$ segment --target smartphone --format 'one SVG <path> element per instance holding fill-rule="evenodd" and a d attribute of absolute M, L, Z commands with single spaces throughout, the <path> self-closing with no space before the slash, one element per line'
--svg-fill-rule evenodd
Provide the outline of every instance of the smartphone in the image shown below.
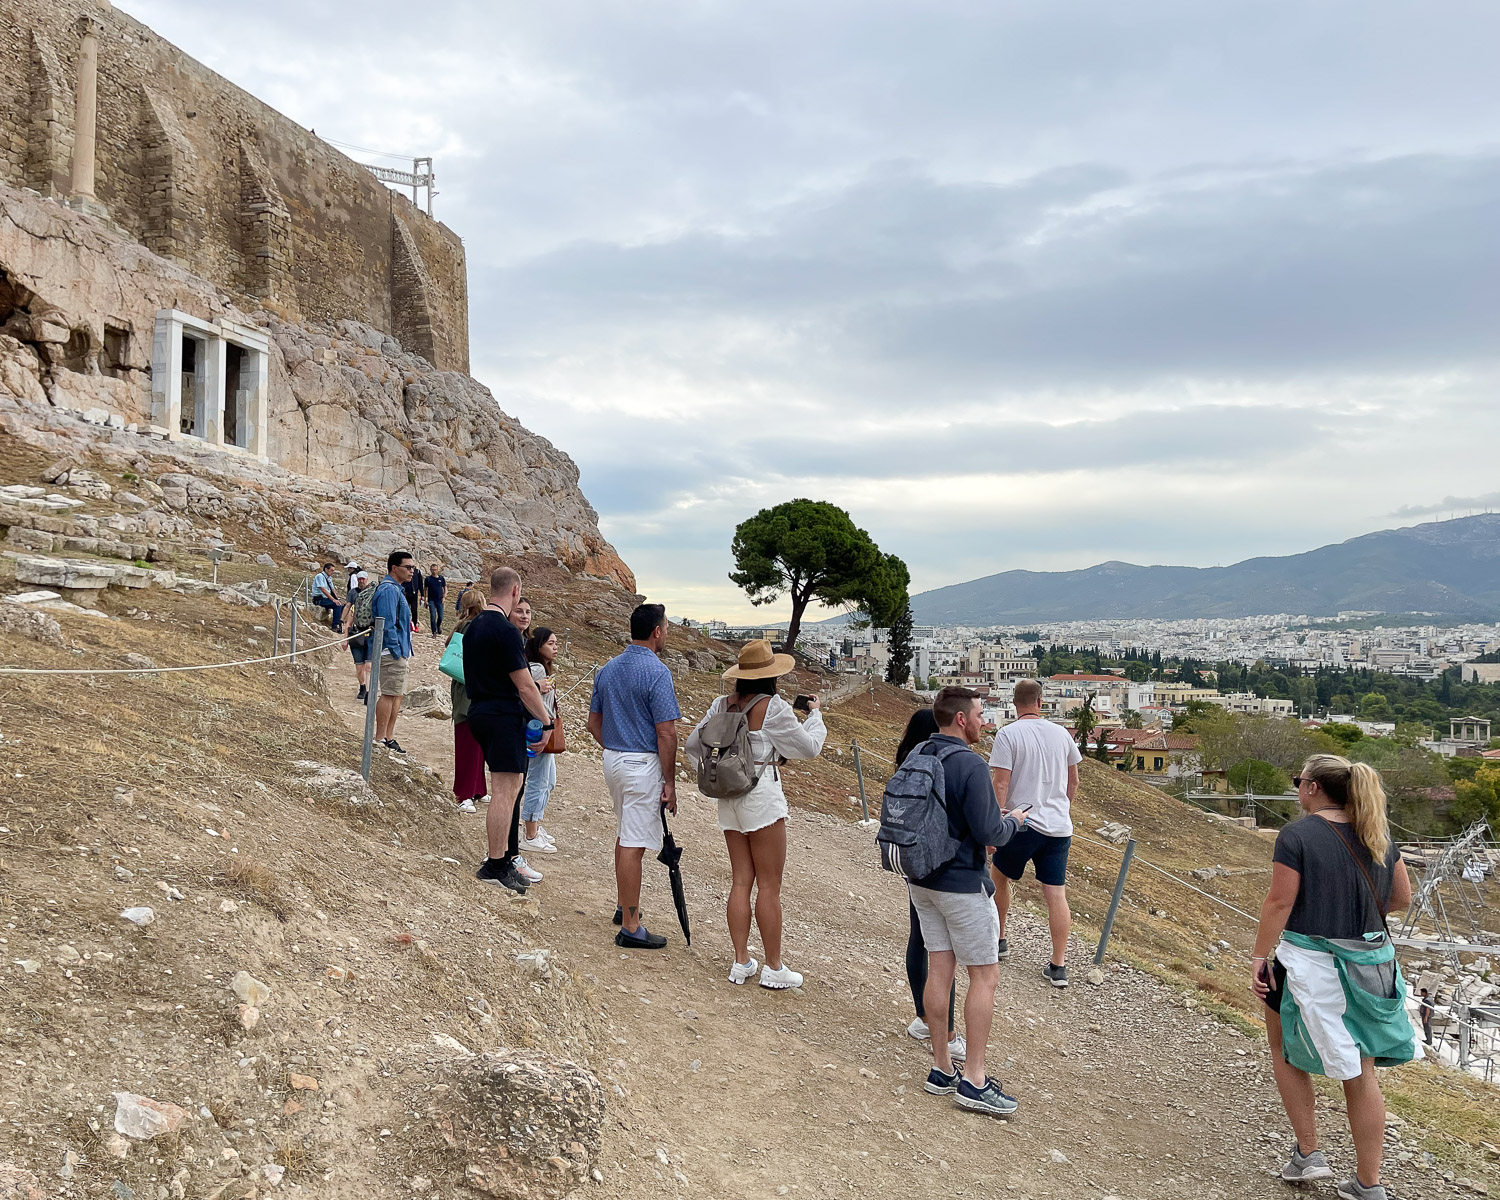
<path fill-rule="evenodd" d="M 797 695 L 793 702 L 793 709 L 801 711 L 810 711 L 810 704 L 811 696 L 807 695 Z"/>

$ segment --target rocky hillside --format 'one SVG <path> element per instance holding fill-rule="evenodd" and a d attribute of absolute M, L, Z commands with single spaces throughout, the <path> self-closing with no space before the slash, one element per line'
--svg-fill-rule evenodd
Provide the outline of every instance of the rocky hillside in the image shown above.
<path fill-rule="evenodd" d="M 380 559 L 399 542 L 420 555 L 477 568 L 479 545 L 500 553 L 546 555 L 575 572 L 607 577 L 633 591 L 633 576 L 598 529 L 597 516 L 578 488 L 578 471 L 569 457 L 502 412 L 487 389 L 466 374 L 439 371 L 388 336 L 359 323 L 297 324 L 268 311 L 242 312 L 219 290 L 104 225 L 31 193 L 0 187 L 0 427 L 53 457 L 99 457 L 142 474 L 189 472 L 234 499 L 222 506 L 265 532 L 291 522 L 283 549 Z M 266 463 L 240 452 L 216 451 L 196 439 L 169 440 L 149 433 L 154 315 L 163 308 L 261 329 L 270 336 Z M 147 489 L 141 495 L 145 523 L 181 512 Z"/>

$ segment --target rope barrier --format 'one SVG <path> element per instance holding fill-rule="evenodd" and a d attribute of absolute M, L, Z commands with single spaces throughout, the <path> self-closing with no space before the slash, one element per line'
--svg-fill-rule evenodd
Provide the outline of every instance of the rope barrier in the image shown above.
<path fill-rule="evenodd" d="M 1155 871 L 1178 884 L 1203 896 L 1216 904 L 1233 912 L 1258 925 L 1259 918 L 1248 913 L 1212 894 L 1187 882 L 1171 872 L 1137 855 L 1134 861 Z M 1074 833 L 1073 838 L 1108 849 L 1117 849 L 1109 844 Z"/>
<path fill-rule="evenodd" d="M 55 669 L 0 666 L 0 674 L 11 675 L 120 675 L 155 674 L 212 670 L 280 661 L 346 644 L 355 636 L 365 636 L 361 634 L 347 636 L 335 641 L 325 642 L 292 652 L 254 659 L 218 663 L 165 667 L 93 668 L 77 668 Z"/>

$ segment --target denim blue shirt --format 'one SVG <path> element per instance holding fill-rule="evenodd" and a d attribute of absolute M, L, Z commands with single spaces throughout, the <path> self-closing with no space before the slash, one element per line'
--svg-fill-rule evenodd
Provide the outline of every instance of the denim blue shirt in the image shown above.
<path fill-rule="evenodd" d="M 384 618 L 382 651 L 399 658 L 412 657 L 411 628 L 412 619 L 410 607 L 399 583 L 389 574 L 378 584 L 371 606 L 372 617 Z"/>
<path fill-rule="evenodd" d="M 602 716 L 601 740 L 606 749 L 625 752 L 656 753 L 658 749 L 656 724 L 678 720 L 681 715 L 670 670 L 649 648 L 632 644 L 598 671 L 589 710 Z"/>

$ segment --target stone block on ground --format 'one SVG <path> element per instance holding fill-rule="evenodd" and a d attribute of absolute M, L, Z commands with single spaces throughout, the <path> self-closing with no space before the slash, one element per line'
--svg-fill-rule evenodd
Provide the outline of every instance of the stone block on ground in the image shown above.
<path fill-rule="evenodd" d="M 292 782 L 306 791 L 311 796 L 353 807 L 382 807 L 382 801 L 369 783 L 355 770 L 309 760 L 298 760 L 292 765 L 295 773 Z"/>

